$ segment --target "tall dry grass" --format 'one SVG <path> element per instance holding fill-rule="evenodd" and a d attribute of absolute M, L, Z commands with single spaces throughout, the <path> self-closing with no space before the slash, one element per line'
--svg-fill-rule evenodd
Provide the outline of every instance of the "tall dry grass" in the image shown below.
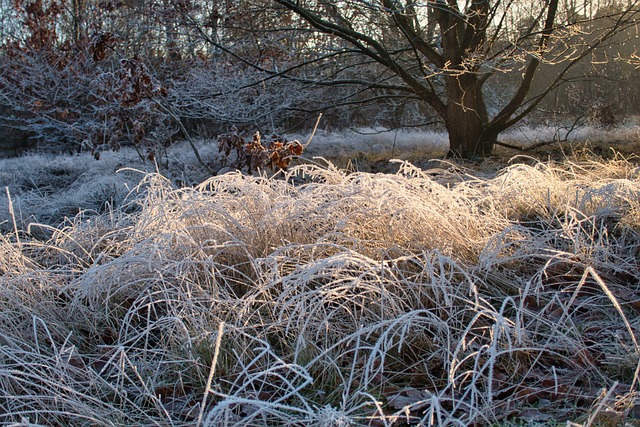
<path fill-rule="evenodd" d="M 318 426 L 485 425 L 512 420 L 531 423 L 568 420 L 583 425 L 594 425 L 602 419 L 623 421 L 638 410 L 640 263 L 640 170 L 629 161 L 513 165 L 486 179 L 450 168 L 431 175 L 403 162 L 397 174 L 348 173 L 331 166 L 297 166 L 284 175 L 267 178 L 231 173 L 209 179 L 196 187 L 177 188 L 160 175 L 150 173 L 128 197 L 128 202 L 99 216 L 79 216 L 52 230 L 49 240 L 37 240 L 24 231 L 3 234 L 0 245 L 0 421 L 4 425 L 126 426 Z"/>

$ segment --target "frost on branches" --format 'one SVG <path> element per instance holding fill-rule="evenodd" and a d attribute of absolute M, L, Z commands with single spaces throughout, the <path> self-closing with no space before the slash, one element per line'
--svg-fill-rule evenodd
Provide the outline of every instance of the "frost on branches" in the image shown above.
<path fill-rule="evenodd" d="M 62 2 L 16 0 L 13 5 L 25 31 L 22 37 L 16 37 L 2 47 L 3 54 L 0 58 L 0 103 L 7 112 L 0 117 L 0 124 L 24 131 L 42 148 L 55 151 L 91 150 L 98 158 L 101 150 L 118 148 L 123 145 L 131 145 L 149 152 L 165 147 L 177 130 L 175 121 L 162 105 L 166 102 L 167 92 L 141 60 L 127 57 L 118 58 L 116 53 L 124 42 L 112 32 L 97 30 L 70 37 L 60 34 L 59 21 L 64 20 L 65 9 Z"/>

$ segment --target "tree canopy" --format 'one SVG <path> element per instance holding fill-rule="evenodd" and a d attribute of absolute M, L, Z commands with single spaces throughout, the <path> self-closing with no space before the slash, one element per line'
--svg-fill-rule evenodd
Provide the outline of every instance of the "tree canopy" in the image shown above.
<path fill-rule="evenodd" d="M 315 120 L 318 111 L 325 111 L 328 123 L 365 125 L 410 126 L 439 122 L 449 134 L 451 155 L 472 159 L 490 155 L 502 132 L 543 107 L 552 94 L 559 109 L 584 108 L 585 99 L 611 98 L 613 91 L 607 83 L 637 77 L 637 36 L 638 2 L 627 0 L 427 0 L 354 0 L 344 1 L 286 0 L 201 1 L 193 0 L 17 0 L 1 3 L 2 38 L 0 54 L 0 125 L 24 130 L 30 137 L 53 144 L 91 148 L 129 144 L 166 144 L 179 134 L 234 125 L 285 130 Z M 626 85 L 629 100 L 640 95 L 635 84 Z"/>

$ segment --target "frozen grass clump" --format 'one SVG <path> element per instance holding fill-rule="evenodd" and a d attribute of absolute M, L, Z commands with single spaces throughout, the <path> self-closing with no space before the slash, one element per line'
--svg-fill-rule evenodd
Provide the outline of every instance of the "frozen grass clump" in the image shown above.
<path fill-rule="evenodd" d="M 445 255 L 473 261 L 491 235 L 507 223 L 504 218 L 491 212 L 481 212 L 462 195 L 439 184 L 418 169 L 405 163 L 396 175 L 357 173 L 348 174 L 332 168 L 324 169 L 313 166 L 302 166 L 295 168 L 281 180 L 231 173 L 211 178 L 195 188 L 171 190 L 161 185 L 145 200 L 136 230 L 144 236 L 149 233 L 163 239 L 169 233 L 174 239 L 183 238 L 199 247 L 231 242 L 242 242 L 243 249 L 238 252 L 254 257 L 262 257 L 279 247 L 291 243 L 328 245 L 333 244 L 345 246 L 379 259 L 408 250 L 412 252 L 439 248 Z M 309 182 L 293 186 L 287 182 L 297 177 Z"/>
<path fill-rule="evenodd" d="M 639 349 L 637 336 L 640 289 L 637 168 L 621 159 L 615 161 L 508 166 L 497 175 L 480 178 L 468 172 L 424 172 L 404 161 L 396 174 L 349 173 L 331 166 L 302 165 L 272 177 L 230 173 L 206 179 L 200 185 L 180 187 L 161 174 L 144 174 L 128 195 L 127 202 L 100 214 L 74 216 L 39 241 L 12 226 L 0 241 L 0 422 L 47 425 L 318 426 L 484 425 L 531 421 L 540 412 L 558 422 L 629 416 L 637 404 Z"/>
<path fill-rule="evenodd" d="M 0 186 L 4 190 L 0 200 L 0 230 L 10 230 L 14 219 L 25 229 L 30 223 L 39 223 L 56 226 L 81 213 L 85 218 L 122 208 L 130 191 L 137 186 L 145 174 L 160 170 L 175 186 L 194 185 L 211 176 L 211 171 L 196 160 L 193 150 L 187 143 L 179 143 L 167 150 L 158 165 L 148 160 L 143 161 L 133 148 L 124 148 L 116 152 L 108 151 L 102 152 L 98 161 L 89 152 L 73 155 L 32 153 L 21 157 L 0 160 Z M 198 147 L 200 155 L 214 166 L 220 161 L 216 144 L 199 140 Z M 5 186 L 12 198 L 14 216 L 9 215 Z"/>
<path fill-rule="evenodd" d="M 573 212 L 578 212 L 584 216 L 625 218 L 626 223 L 634 224 L 634 212 L 638 209 L 640 173 L 638 168 L 624 159 L 605 162 L 590 161 L 555 163 L 536 163 L 532 165 L 517 163 L 501 170 L 495 178 L 480 184 L 470 181 L 465 184 L 470 195 L 482 188 L 481 192 L 473 197 L 486 199 L 481 205 L 496 209 L 511 218 L 523 221 L 536 219 L 547 220 Z"/>
<path fill-rule="evenodd" d="M 2 159 L 2 185 L 7 188 L 0 200 L 0 228 L 6 231 L 14 220 L 25 230 L 30 223 L 40 223 L 55 226 L 83 211 L 86 215 L 103 213 L 120 205 L 125 199 L 130 190 L 138 181 L 141 175 L 130 172 L 116 172 L 130 161 L 126 153 L 104 157 L 98 162 L 88 153 L 71 156 L 67 155 L 33 154 L 26 157 L 10 159 Z M 12 199 L 13 209 L 13 216 L 9 215 L 7 192 Z"/>

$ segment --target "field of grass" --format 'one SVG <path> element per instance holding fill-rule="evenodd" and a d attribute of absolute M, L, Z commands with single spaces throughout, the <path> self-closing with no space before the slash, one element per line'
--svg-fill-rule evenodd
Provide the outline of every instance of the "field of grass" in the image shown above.
<path fill-rule="evenodd" d="M 233 172 L 207 178 L 185 155 L 170 157 L 171 169 L 160 173 L 123 169 L 134 156 L 125 152 L 103 156 L 100 164 L 82 156 L 54 158 L 42 155 L 1 161 L 5 189 L 0 216 L 0 424 L 19 426 L 379 426 L 556 425 L 605 426 L 640 425 L 640 343 L 640 168 L 636 159 L 616 154 L 607 159 L 586 155 L 547 162 L 528 158 L 471 165 L 440 161 L 423 170 L 406 161 L 394 163 L 393 174 L 340 169 L 327 161 L 300 162 L 284 174 L 254 176 Z M 25 166 L 40 173 L 17 174 Z"/>

